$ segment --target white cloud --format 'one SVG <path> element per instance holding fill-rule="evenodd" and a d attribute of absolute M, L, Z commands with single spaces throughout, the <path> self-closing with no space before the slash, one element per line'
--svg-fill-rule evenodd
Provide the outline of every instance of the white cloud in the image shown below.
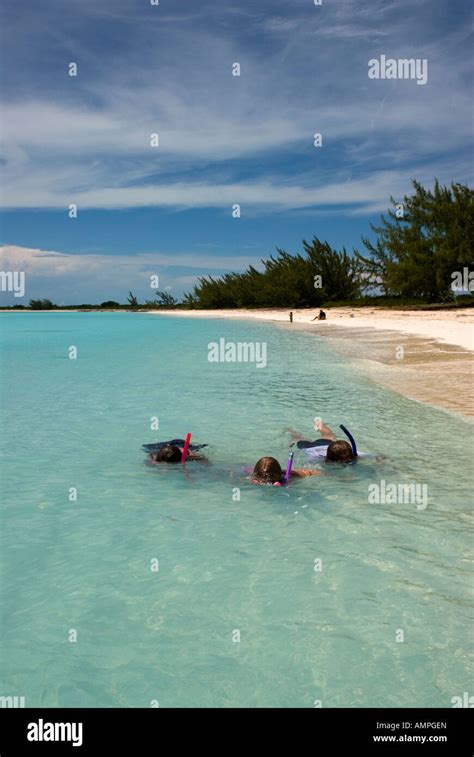
<path fill-rule="evenodd" d="M 109 275 L 111 268 L 124 270 L 133 268 L 148 274 L 157 273 L 157 268 L 166 267 L 193 269 L 199 270 L 209 268 L 225 270 L 242 270 L 249 260 L 249 256 L 227 256 L 200 254 L 198 259 L 194 254 L 183 252 L 178 256 L 174 253 L 153 252 L 130 255 L 112 255 L 65 253 L 11 245 L 0 246 L 0 266 L 2 270 L 22 270 L 29 273 L 49 276 L 66 274 L 71 275 L 86 271 L 95 273 L 101 271 Z M 255 264 L 259 260 L 259 256 L 249 261 Z"/>
<path fill-rule="evenodd" d="M 140 300 L 153 299 L 155 290 L 150 287 L 151 276 L 158 275 L 160 280 L 160 288 L 180 295 L 183 290 L 189 291 L 200 276 L 211 273 L 218 274 L 230 270 L 242 270 L 250 263 L 260 268 L 260 256 L 223 256 L 206 254 L 197 256 L 186 252 L 180 254 L 155 252 L 132 255 L 69 254 L 11 245 L 0 246 L 0 271 L 23 271 L 26 275 L 26 291 L 23 299 L 17 299 L 9 292 L 0 293 L 2 304 L 27 304 L 30 299 L 47 297 L 56 302 L 79 304 L 85 300 L 90 303 L 100 302 L 112 298 L 125 303 L 129 290 L 136 292 Z"/>
<path fill-rule="evenodd" d="M 385 206 L 394 183 L 406 187 L 409 178 L 430 166 L 432 176 L 440 154 L 458 153 L 470 143 L 470 97 L 464 82 L 466 63 L 448 53 L 464 42 L 463 29 L 417 43 L 411 19 L 402 11 L 410 0 L 371 3 L 370 9 L 355 0 L 319 8 L 290 7 L 281 1 L 261 8 L 214 5 L 206 18 L 207 5 L 191 6 L 185 16 L 161 12 L 154 15 L 130 2 L 100 6 L 87 0 L 82 15 L 97 24 L 130 19 L 131 40 L 124 54 L 111 58 L 97 52 L 75 30 L 81 26 L 73 12 L 59 24 L 40 22 L 41 33 L 56 35 L 62 48 L 78 55 L 79 78 L 69 80 L 64 70 L 53 71 L 59 90 L 25 84 L 21 99 L 15 90 L 5 100 L 3 137 L 5 166 L 3 208 L 62 208 L 75 201 L 84 208 L 169 207 L 225 207 L 234 202 L 250 203 L 253 212 L 329 205 L 338 197 L 350 210 L 379 201 Z M 388 54 L 429 58 L 429 84 L 424 88 L 412 82 L 368 81 L 367 60 L 390 43 Z M 232 31 L 232 24 L 244 21 L 253 34 L 262 34 L 263 47 Z M 342 187 L 336 172 L 343 166 L 355 173 L 351 188 Z M 325 142 L 320 162 L 311 144 L 314 131 L 322 131 Z M 293 155 L 307 155 L 307 176 L 301 176 L 301 161 L 292 168 Z M 242 77 L 231 77 L 232 61 L 241 62 Z M 42 48 L 31 27 L 28 38 L 39 54 Z M 334 172 L 324 164 L 324 150 L 331 150 Z M 160 134 L 160 148 L 150 148 L 150 133 Z M 467 180 L 458 157 L 459 179 Z M 251 178 L 241 179 L 242 162 Z M 166 27 L 152 25 L 152 18 Z"/>
<path fill-rule="evenodd" d="M 361 179 L 344 179 L 316 187 L 303 184 L 293 184 L 274 175 L 263 181 L 233 183 L 181 182 L 131 187 L 111 187 L 66 193 L 53 189 L 41 191 L 40 208 L 63 208 L 66 214 L 69 203 L 77 204 L 79 214 L 83 211 L 94 208 L 113 209 L 150 207 L 169 208 L 216 208 L 228 213 L 230 219 L 233 204 L 240 204 L 242 216 L 264 211 L 318 208 L 329 208 L 333 206 L 347 206 L 348 210 L 355 209 L 360 212 L 386 209 L 391 195 L 402 196 L 410 191 L 411 174 L 405 170 L 375 172 Z M 38 187 L 31 186 L 27 180 L 10 191 L 6 201 L 10 207 L 38 208 Z M 440 166 L 443 172 L 437 174 L 441 181 L 446 170 Z M 425 170 L 417 173 L 417 178 L 423 179 Z M 430 184 L 433 177 L 427 177 Z"/>

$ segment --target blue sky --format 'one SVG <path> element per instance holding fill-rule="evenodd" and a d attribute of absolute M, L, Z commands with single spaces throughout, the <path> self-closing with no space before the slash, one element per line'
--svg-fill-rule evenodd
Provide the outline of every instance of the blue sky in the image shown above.
<path fill-rule="evenodd" d="M 337 247 L 360 247 L 360 237 L 388 206 L 390 195 L 398 199 L 410 190 L 411 177 L 431 185 L 434 179 L 472 183 L 471 56 L 472 17 L 467 3 L 456 0 L 326 0 L 318 7 L 310 0 L 162 0 L 154 7 L 149 0 L 3 1 L 3 115 L 2 270 L 25 270 L 27 277 L 26 297 L 49 297 L 58 303 L 96 302 L 111 298 L 124 302 L 130 288 L 142 299 L 151 296 L 149 275 L 159 274 L 161 286 L 179 297 L 200 275 L 241 269 L 271 254 L 278 246 L 294 252 L 301 250 L 301 240 L 316 235 Z M 413 80 L 369 80 L 368 60 L 380 57 L 428 59 L 428 83 L 422 87 Z M 323 148 L 312 145 L 315 131 L 323 134 Z M 67 217 L 70 203 L 78 205 L 78 219 Z M 159 133 L 160 147 L 150 147 L 150 134 Z M 77 78 L 67 75 L 70 62 L 78 64 Z M 241 205 L 241 219 L 232 218 L 232 205 Z M 8 293 L 1 293 L 1 303 L 19 302 Z M 241 77 L 231 76 L 234 62 L 241 63 Z"/>

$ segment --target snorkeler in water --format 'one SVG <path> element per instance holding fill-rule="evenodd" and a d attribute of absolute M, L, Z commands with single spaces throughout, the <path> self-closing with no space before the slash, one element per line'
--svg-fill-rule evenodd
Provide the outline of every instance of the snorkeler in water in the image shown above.
<path fill-rule="evenodd" d="M 149 464 L 170 463 L 178 463 L 182 462 L 182 452 L 184 451 L 175 445 L 165 445 L 158 451 L 149 453 Z M 207 461 L 206 457 L 194 451 L 188 451 L 186 461 L 196 460 Z"/>
<path fill-rule="evenodd" d="M 360 455 L 357 450 L 354 440 L 345 427 L 341 427 L 352 442 L 350 443 L 345 440 L 338 439 L 330 427 L 325 424 L 319 418 L 315 420 L 314 428 L 322 434 L 321 438 L 315 441 L 305 441 L 303 436 L 291 428 L 284 429 L 292 435 L 293 443 L 297 441 L 297 447 L 306 451 L 308 455 L 314 458 L 321 458 L 330 462 L 354 462 Z"/>
<path fill-rule="evenodd" d="M 175 463 L 194 460 L 207 462 L 208 458 L 196 451 L 208 445 L 202 444 L 190 445 L 191 434 L 186 440 L 176 439 L 169 441 L 143 445 L 143 449 L 147 451 L 149 456 L 148 460 L 148 464 Z"/>
<path fill-rule="evenodd" d="M 287 480 L 278 460 L 272 457 L 267 456 L 259 459 L 255 465 L 251 475 L 251 479 L 252 483 L 263 484 L 270 484 L 280 486 L 286 484 Z M 306 469 L 291 469 L 289 473 L 289 478 L 298 478 L 316 475 L 320 475 L 321 471 Z"/>

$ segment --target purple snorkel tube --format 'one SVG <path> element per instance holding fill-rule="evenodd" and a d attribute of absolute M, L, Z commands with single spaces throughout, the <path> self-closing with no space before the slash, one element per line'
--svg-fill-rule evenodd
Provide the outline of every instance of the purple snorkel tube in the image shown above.
<path fill-rule="evenodd" d="M 292 465 L 293 463 L 294 452 L 291 452 L 289 456 L 286 470 L 285 474 L 284 479 L 285 484 L 288 484 L 291 476 Z"/>

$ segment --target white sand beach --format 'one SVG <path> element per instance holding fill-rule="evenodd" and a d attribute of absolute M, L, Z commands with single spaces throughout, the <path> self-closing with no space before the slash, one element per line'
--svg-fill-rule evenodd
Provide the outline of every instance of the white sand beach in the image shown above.
<path fill-rule="evenodd" d="M 293 323 L 310 325 L 322 331 L 329 326 L 335 325 L 347 328 L 365 328 L 386 330 L 427 337 L 461 347 L 466 350 L 474 351 L 474 309 L 458 309 L 425 311 L 415 310 L 394 310 L 386 308 L 368 307 L 357 308 L 349 307 L 326 308 L 327 321 L 312 321 L 319 311 L 314 309 L 301 309 L 293 311 Z M 284 322 L 289 322 L 289 309 L 271 309 L 198 310 L 172 310 L 148 311 L 161 315 L 166 314 L 176 316 L 199 318 L 248 318 Z"/>

